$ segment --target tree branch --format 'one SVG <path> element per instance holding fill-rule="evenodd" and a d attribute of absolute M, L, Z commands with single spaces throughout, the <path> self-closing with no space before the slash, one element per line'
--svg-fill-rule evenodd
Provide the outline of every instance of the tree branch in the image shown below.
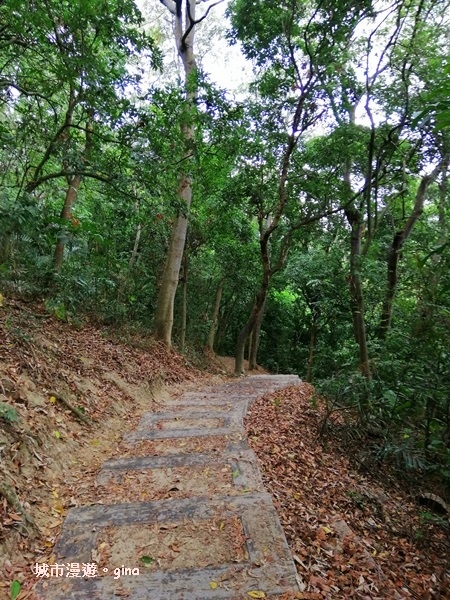
<path fill-rule="evenodd" d="M 190 5 L 189 0 L 187 0 L 187 9 L 189 20 L 189 25 L 183 35 L 181 42 L 181 48 L 185 47 L 187 37 L 188 37 L 192 30 L 195 26 L 203 21 L 208 15 L 211 9 L 224 1 L 225 0 L 219 0 L 209 6 L 203 16 L 196 20 L 192 18 L 190 10 Z M 159 0 L 162 1 L 164 0 Z"/>
<path fill-rule="evenodd" d="M 177 15 L 176 6 L 175 2 L 172 0 L 160 0 L 161 3 L 175 16 Z"/>

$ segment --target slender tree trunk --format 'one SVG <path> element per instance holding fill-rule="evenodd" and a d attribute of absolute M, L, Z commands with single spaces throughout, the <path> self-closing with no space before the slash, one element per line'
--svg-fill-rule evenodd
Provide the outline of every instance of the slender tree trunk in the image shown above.
<path fill-rule="evenodd" d="M 134 245 L 133 248 L 128 267 L 129 272 L 130 274 L 133 269 L 136 260 L 139 247 L 142 230 L 142 226 L 140 222 L 137 227 Z"/>
<path fill-rule="evenodd" d="M 169 248 L 159 290 L 156 309 L 155 318 L 154 333 L 156 338 L 164 342 L 167 347 L 171 346 L 172 333 L 174 314 L 174 301 L 179 279 L 180 268 L 183 256 L 187 227 L 187 218 L 183 216 L 179 215 L 176 219 L 174 226 L 172 230 Z"/>
<path fill-rule="evenodd" d="M 160 283 L 155 312 L 154 336 L 170 348 L 172 341 L 172 334 L 175 296 L 179 280 L 180 269 L 186 240 L 188 221 L 188 216 L 192 198 L 192 181 L 187 168 L 186 171 L 180 173 L 178 195 L 182 208 L 176 218 L 172 230 L 169 247 L 163 272 Z M 186 0 L 183 20 L 183 1 L 160 0 L 174 16 L 174 33 L 179 55 L 183 64 L 185 76 L 186 110 L 187 116 L 181 127 L 181 131 L 184 142 L 183 165 L 187 166 L 191 157 L 195 131 L 191 113 L 194 106 L 198 87 L 194 79 L 197 71 L 194 53 L 195 11 L 196 3 L 190 0 Z"/>
<path fill-rule="evenodd" d="M 254 339 L 253 338 L 254 331 L 255 327 L 254 326 L 248 337 L 247 354 L 247 359 L 249 363 L 252 352 L 252 347 Z"/>
<path fill-rule="evenodd" d="M 257 355 L 259 346 L 260 336 L 261 329 L 265 311 L 267 296 L 266 297 L 262 307 L 259 313 L 255 324 L 251 333 L 251 349 L 249 353 L 249 371 L 255 370 L 257 363 Z"/>
<path fill-rule="evenodd" d="M 240 376 L 243 372 L 244 356 L 245 346 L 248 338 L 253 329 L 256 325 L 265 304 L 266 299 L 272 274 L 270 263 L 268 247 L 268 240 L 263 240 L 260 245 L 261 251 L 261 257 L 263 265 L 263 276 L 261 284 L 256 296 L 250 315 L 246 323 L 239 333 L 236 345 L 235 362 L 235 374 Z"/>
<path fill-rule="evenodd" d="M 117 297 L 120 304 L 123 300 L 123 297 L 129 281 L 134 265 L 136 261 L 139 247 L 142 230 L 142 226 L 140 222 L 137 227 L 133 248 L 129 262 L 128 267 L 128 271 L 124 273 L 119 276 L 119 281 Z"/>
<path fill-rule="evenodd" d="M 71 209 L 77 197 L 82 178 L 81 175 L 75 175 L 70 182 L 67 190 L 63 207 L 59 217 L 67 223 L 71 217 Z M 64 254 L 65 242 L 65 235 L 64 231 L 60 231 L 56 245 L 54 256 L 54 264 L 55 270 L 59 273 L 62 267 Z"/>
<path fill-rule="evenodd" d="M 238 295 L 233 295 L 231 303 L 227 310 L 225 311 L 221 317 L 219 314 L 219 319 L 216 337 L 217 341 L 216 345 L 219 351 L 221 350 L 225 336 L 227 332 L 230 322 L 231 316 L 236 305 L 238 301 Z"/>
<path fill-rule="evenodd" d="M 26 184 L 25 189 L 27 193 L 32 193 L 39 184 L 39 179 L 42 174 L 43 168 L 54 154 L 59 142 L 63 139 L 67 139 L 70 135 L 70 129 L 72 125 L 73 115 L 77 101 L 76 93 L 74 88 L 70 85 L 70 90 L 67 108 L 63 124 L 58 128 L 47 147 L 39 163 L 32 171 L 33 175 L 33 179 Z"/>
<path fill-rule="evenodd" d="M 78 195 L 82 179 L 81 174 L 75 174 L 69 182 L 69 183 L 60 217 L 63 221 L 67 222 L 71 217 L 71 209 Z M 84 155 L 82 155 L 81 160 L 83 163 L 90 160 L 92 148 L 93 110 L 89 109 L 89 116 L 90 118 L 86 124 L 86 137 Z M 64 249 L 65 245 L 64 232 L 62 231 L 59 236 L 57 242 L 54 255 L 54 262 L 55 270 L 59 273 L 62 267 L 64 255 Z M 69 111 L 66 116 L 66 124 L 67 128 L 71 125 L 72 113 Z"/>
<path fill-rule="evenodd" d="M 250 363 L 250 356 L 252 352 L 253 336 L 253 332 L 255 328 L 253 326 L 253 328 L 250 332 L 247 339 L 247 359 Z M 245 357 L 245 352 L 244 355 Z"/>
<path fill-rule="evenodd" d="M 208 337 L 207 345 L 212 351 L 214 348 L 214 341 L 216 333 L 221 300 L 222 296 L 223 288 L 223 279 L 219 281 L 217 286 L 212 316 L 212 321 L 211 326 Z"/>
<path fill-rule="evenodd" d="M 267 278 L 267 281 L 263 281 L 262 285 L 258 291 L 249 319 L 239 333 L 236 345 L 235 362 L 235 374 L 240 376 L 243 372 L 244 358 L 245 345 L 252 330 L 256 324 L 265 301 L 267 294 L 270 278 Z"/>
<path fill-rule="evenodd" d="M 364 376 L 370 379 L 371 375 L 367 342 L 364 311 L 364 299 L 361 275 L 363 225 L 362 204 L 358 207 L 347 207 L 345 210 L 345 215 L 351 228 L 350 251 L 350 263 L 349 286 L 351 308 L 354 334 L 355 339 L 358 345 L 359 357 L 359 369 Z M 343 178 L 349 193 L 352 194 L 351 177 L 352 163 L 349 158 L 346 163 Z M 355 124 L 356 104 L 349 107 L 349 122 Z M 366 205 L 370 212 L 370 197 L 366 196 Z"/>
<path fill-rule="evenodd" d="M 308 361 L 307 366 L 307 370 L 306 381 L 311 384 L 313 380 L 313 371 L 315 355 L 315 351 L 316 347 L 318 330 L 318 316 L 314 314 L 314 318 L 310 334 L 309 353 Z"/>
<path fill-rule="evenodd" d="M 412 211 L 403 228 L 395 233 L 393 241 L 389 251 L 387 263 L 387 287 L 385 299 L 383 305 L 382 314 L 378 330 L 380 340 L 385 338 L 391 326 L 393 309 L 393 303 L 397 287 L 398 279 L 398 266 L 402 250 L 405 243 L 411 234 L 415 225 L 422 213 L 429 185 L 435 181 L 442 169 L 447 170 L 449 158 L 445 157 L 429 176 L 423 176 L 416 194 L 414 206 Z"/>
<path fill-rule="evenodd" d="M 271 218 L 266 218 L 265 229 L 261 219 L 259 223 L 260 231 L 260 253 L 263 269 L 263 279 L 249 318 L 247 322 L 239 333 L 236 345 L 235 360 L 235 374 L 240 376 L 243 371 L 245 345 L 248 337 L 256 324 L 265 303 L 271 278 L 274 273 L 281 269 L 286 259 L 291 239 L 291 235 L 286 236 L 285 241 L 281 248 L 277 264 L 273 269 L 270 264 L 269 247 L 269 241 L 274 231 L 278 228 L 280 220 L 284 214 L 288 200 L 287 189 L 289 169 L 292 155 L 298 142 L 298 133 L 303 112 L 304 96 L 300 94 L 292 124 L 292 129 L 283 157 L 279 182 L 278 197 L 278 203 Z"/>
<path fill-rule="evenodd" d="M 187 319 L 187 296 L 188 274 L 188 257 L 186 252 L 183 259 L 183 269 L 182 292 L 182 304 L 181 327 L 180 344 L 180 348 L 181 352 L 184 352 L 185 346 L 186 337 Z"/>
<path fill-rule="evenodd" d="M 359 350 L 359 368 L 362 374 L 367 378 L 371 377 L 365 324 L 364 305 L 364 299 L 361 276 L 361 245 L 363 225 L 359 213 L 354 220 L 350 219 L 352 228 L 351 235 L 350 264 L 350 272 L 349 281 L 351 306 L 353 321 L 354 334 Z"/>

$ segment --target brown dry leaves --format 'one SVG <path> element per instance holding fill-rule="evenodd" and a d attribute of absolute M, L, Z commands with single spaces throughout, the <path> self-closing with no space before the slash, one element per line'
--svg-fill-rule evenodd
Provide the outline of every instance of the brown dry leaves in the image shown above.
<path fill-rule="evenodd" d="M 311 385 L 304 384 L 299 388 L 291 388 L 265 396 L 254 403 L 245 421 L 250 444 L 258 456 L 266 487 L 271 492 L 295 560 L 304 599 L 359 598 L 363 599 L 410 598 L 450 598 L 450 557 L 420 543 L 417 534 L 420 527 L 418 516 L 420 510 L 401 489 L 381 481 L 371 480 L 356 471 L 333 438 L 327 440 L 328 446 L 324 448 L 318 439 L 318 431 L 324 413 L 320 405 L 315 409 L 311 401 L 314 391 Z"/>
<path fill-rule="evenodd" d="M 105 528 L 99 533 L 96 548 L 92 557 L 99 562 L 99 573 L 105 568 L 109 571 L 124 563 L 140 568 L 144 566 L 151 570 L 167 570 L 209 567 L 224 564 L 245 562 L 248 558 L 245 543 L 245 536 L 240 519 L 236 517 L 226 518 L 216 518 L 198 521 L 186 519 L 180 523 L 162 523 L 131 525 Z"/>

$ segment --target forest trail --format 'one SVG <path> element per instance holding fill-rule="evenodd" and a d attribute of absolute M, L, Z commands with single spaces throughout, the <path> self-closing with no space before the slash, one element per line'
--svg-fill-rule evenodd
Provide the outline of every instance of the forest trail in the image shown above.
<path fill-rule="evenodd" d="M 105 462 L 97 478 L 98 490 L 108 488 L 107 503 L 73 508 L 68 512 L 60 538 L 55 548 L 55 561 L 50 568 L 60 576 L 41 578 L 36 593 L 43 600 L 103 600 L 123 597 L 135 600 L 191 600 L 257 598 L 294 598 L 298 590 L 295 565 L 270 495 L 264 489 L 256 457 L 248 445 L 242 421 L 250 404 L 265 394 L 300 384 L 300 378 L 292 375 L 259 375 L 215 385 L 198 392 L 190 391 L 166 399 L 157 412 L 145 412 L 136 428 L 123 438 L 129 449 L 125 457 Z"/>

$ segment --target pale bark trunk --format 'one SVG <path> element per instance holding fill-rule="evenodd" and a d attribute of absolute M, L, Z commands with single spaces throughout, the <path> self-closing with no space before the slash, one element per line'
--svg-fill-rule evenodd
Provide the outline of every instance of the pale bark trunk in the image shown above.
<path fill-rule="evenodd" d="M 155 337 L 163 342 L 166 346 L 170 347 L 171 343 L 174 313 L 174 302 L 176 290 L 178 285 L 180 268 L 185 244 L 187 225 L 187 218 L 181 215 L 176 218 L 172 231 L 169 248 L 159 290 L 156 309 L 154 331 Z"/>
<path fill-rule="evenodd" d="M 133 269 L 134 263 L 135 263 L 139 247 L 140 239 L 141 238 L 142 226 L 139 222 L 136 232 L 135 240 L 132 252 L 129 263 L 129 270 L 130 274 Z"/>
<path fill-rule="evenodd" d="M 180 173 L 178 196 L 181 202 L 182 209 L 175 219 L 165 264 L 160 283 L 155 313 L 154 333 L 155 337 L 163 342 L 169 349 L 172 342 L 172 334 L 175 296 L 178 284 L 181 265 L 186 240 L 188 221 L 188 216 L 192 198 L 192 182 L 188 171 Z M 183 63 L 185 75 L 186 109 L 187 114 L 194 105 L 197 94 L 197 85 L 191 78 L 195 74 L 196 66 L 193 48 L 194 42 L 195 2 L 186 1 L 185 14 L 183 19 L 182 2 L 178 0 L 171 2 L 167 0 L 160 0 L 174 14 L 174 33 L 179 55 Z M 181 124 L 181 130 L 184 142 L 183 164 L 187 164 L 192 154 L 192 145 L 194 140 L 195 128 L 190 120 Z"/>
<path fill-rule="evenodd" d="M 186 337 L 187 319 L 187 296 L 188 274 L 188 258 L 186 252 L 183 259 L 183 271 L 182 294 L 182 304 L 181 327 L 180 344 L 180 348 L 181 352 L 184 352 L 185 346 Z"/>
<path fill-rule="evenodd" d="M 214 343 L 217 327 L 219 312 L 223 289 L 223 280 L 221 280 L 217 286 L 214 305 L 212 316 L 212 320 L 211 327 L 209 332 L 207 345 L 212 351 L 214 348 Z"/>
<path fill-rule="evenodd" d="M 142 226 L 139 222 L 136 232 L 134 244 L 128 266 L 128 272 L 119 276 L 119 281 L 117 297 L 120 304 L 123 300 L 123 297 L 127 287 L 134 265 L 136 261 L 139 247 L 142 229 Z"/>
<path fill-rule="evenodd" d="M 413 209 L 403 228 L 395 233 L 393 241 L 389 251 L 387 265 L 387 289 L 385 299 L 383 305 L 382 314 L 378 331 L 380 339 L 385 338 L 391 326 L 393 310 L 393 303 L 397 287 L 398 279 L 398 266 L 402 250 L 405 243 L 411 234 L 416 223 L 422 213 L 429 185 L 434 182 L 443 168 L 446 170 L 448 165 L 448 156 L 440 164 L 429 176 L 423 177 L 420 184 L 417 192 Z"/>

